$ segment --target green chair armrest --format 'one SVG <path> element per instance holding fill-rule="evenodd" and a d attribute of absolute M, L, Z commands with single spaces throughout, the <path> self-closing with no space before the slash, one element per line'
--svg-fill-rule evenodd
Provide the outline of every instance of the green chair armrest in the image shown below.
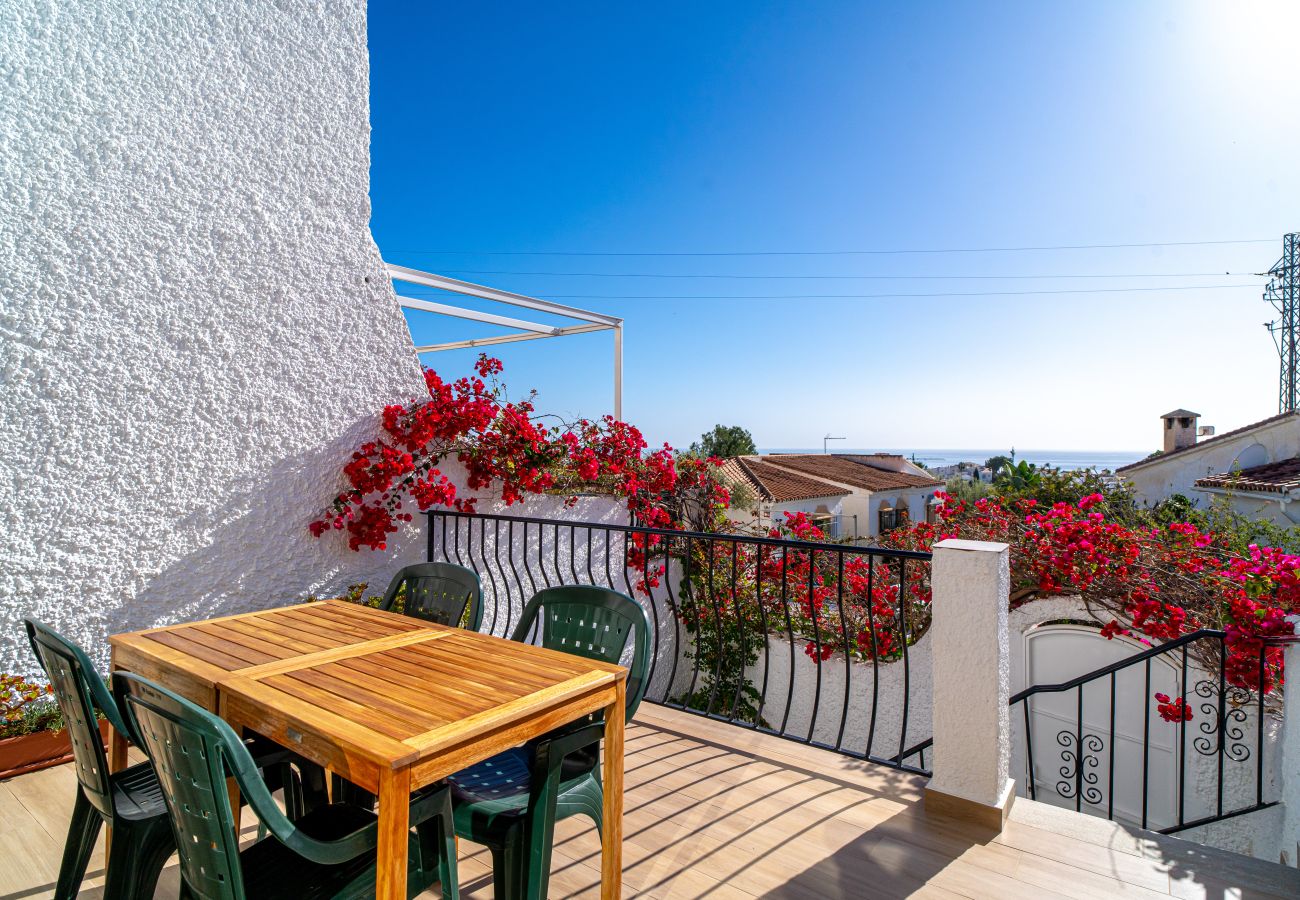
<path fill-rule="evenodd" d="M 552 733 L 533 743 L 530 748 L 531 757 L 530 761 L 532 770 L 536 773 L 540 770 L 558 770 L 564 759 L 571 754 L 594 743 L 598 743 L 603 738 L 605 725 L 604 720 L 594 722 L 585 722 L 573 729 L 563 728 L 558 734 Z"/>
<path fill-rule="evenodd" d="M 258 817 L 273 835 L 292 850 L 306 858 L 322 864 L 342 863 L 377 847 L 378 821 L 374 822 L 344 837 L 330 841 L 321 841 L 303 833 L 276 805 L 256 769 L 249 770 L 244 768 L 233 773 Z M 445 786 L 419 795 L 411 801 L 409 817 L 411 827 L 417 826 L 436 816 L 447 808 L 448 794 Z"/>
<path fill-rule="evenodd" d="M 411 827 L 416 827 L 446 811 L 450 811 L 450 793 L 448 787 L 444 781 L 432 789 L 427 788 L 412 797 L 409 815 Z"/>
<path fill-rule="evenodd" d="M 300 830 L 276 805 L 251 757 L 231 728 L 222 720 L 212 717 L 214 723 L 225 732 L 225 741 L 229 747 L 238 746 L 241 752 L 226 752 L 225 759 L 230 773 L 238 782 L 242 795 L 259 819 L 276 838 L 299 855 L 321 864 L 343 863 L 377 847 L 377 821 L 341 838 L 330 841 L 322 841 L 311 837 Z"/>

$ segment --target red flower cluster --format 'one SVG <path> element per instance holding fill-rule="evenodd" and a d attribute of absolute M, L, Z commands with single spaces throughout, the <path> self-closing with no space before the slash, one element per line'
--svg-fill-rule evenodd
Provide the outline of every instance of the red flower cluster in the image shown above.
<path fill-rule="evenodd" d="M 899 570 L 879 557 L 787 546 L 775 547 L 742 541 L 691 542 L 691 559 L 682 564 L 691 574 L 689 588 L 678 592 L 677 614 L 699 640 L 710 641 L 742 655 L 754 647 L 761 634 L 788 629 L 802 638 L 805 653 L 812 659 L 828 660 L 835 652 L 849 652 L 862 659 L 893 659 L 902 653 L 904 612 L 907 616 L 907 643 L 911 643 L 924 632 L 928 619 L 921 608 L 930 601 L 928 587 L 917 562 L 908 573 L 906 593 L 899 583 Z M 790 513 L 766 533 L 769 537 L 823 543 L 827 537 L 804 513 Z"/>
<path fill-rule="evenodd" d="M 459 497 L 456 486 L 439 467 L 451 456 L 466 470 L 466 488 L 471 491 L 497 489 L 508 506 L 535 494 L 598 490 L 621 497 L 641 523 L 656 527 L 677 527 L 687 506 L 711 520 L 730 500 L 713 476 L 714 464 L 696 459 L 678 459 L 669 445 L 648 454 L 640 430 L 607 416 L 597 422 L 582 420 L 572 427 L 544 425 L 536 419 L 532 399 L 510 403 L 496 377 L 504 370 L 501 361 L 481 354 L 475 366 L 476 375 L 447 382 L 430 369 L 424 375 L 430 398 L 384 408 L 381 419 L 384 438 L 362 444 L 342 470 L 350 488 L 337 495 L 326 513 L 308 526 L 314 536 L 346 528 L 350 548 L 385 549 L 387 537 L 413 516 L 401 509 L 408 498 L 421 511 L 440 506 L 473 513 L 477 497 Z M 656 580 L 663 567 L 652 573 L 643 558 L 629 557 L 629 564 L 645 569 L 648 580 Z"/>
<path fill-rule="evenodd" d="M 1193 712 L 1191 708 L 1182 697 L 1172 699 L 1166 694 L 1157 692 L 1154 696 L 1157 702 L 1157 710 L 1162 719 L 1168 722 L 1175 723 L 1192 720 Z"/>
<path fill-rule="evenodd" d="M 1124 635 L 1165 642 L 1202 628 L 1222 629 L 1227 635 L 1226 680 L 1237 689 L 1273 691 L 1282 681 L 1282 650 L 1264 641 L 1293 634 L 1286 615 L 1300 611 L 1300 557 L 1274 548 L 1251 547 L 1247 556 L 1225 550 L 1214 535 L 1182 522 L 1164 528 L 1131 526 L 1106 520 L 1101 494 L 1087 495 L 1074 505 L 1059 503 L 1045 510 L 1029 499 L 1008 503 L 989 497 L 968 505 L 943 495 L 938 526 L 922 523 L 887 534 L 885 544 L 903 549 L 928 549 L 937 540 L 954 537 L 1005 542 L 1011 546 L 1012 606 L 1043 596 L 1077 595 L 1106 622 L 1101 633 L 1108 638 Z M 1217 668 L 1217 649 L 1202 661 L 1210 669 Z"/>

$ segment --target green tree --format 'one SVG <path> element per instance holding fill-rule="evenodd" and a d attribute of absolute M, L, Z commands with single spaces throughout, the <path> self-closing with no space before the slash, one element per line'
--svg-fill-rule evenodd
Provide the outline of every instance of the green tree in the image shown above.
<path fill-rule="evenodd" d="M 724 426 L 718 423 L 713 430 L 702 435 L 700 441 L 691 444 L 690 451 L 702 456 L 716 456 L 722 458 L 755 454 L 757 450 L 751 433 L 740 426 Z"/>
<path fill-rule="evenodd" d="M 995 476 L 1004 466 L 1011 466 L 1014 462 L 1013 457 L 999 454 L 991 457 L 985 461 L 984 465 L 991 470 Z"/>

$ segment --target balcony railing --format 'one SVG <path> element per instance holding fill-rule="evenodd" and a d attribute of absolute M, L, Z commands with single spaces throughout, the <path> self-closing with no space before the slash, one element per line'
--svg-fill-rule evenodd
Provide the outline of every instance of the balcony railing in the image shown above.
<path fill-rule="evenodd" d="M 484 630 L 509 637 L 528 598 L 542 588 L 570 583 L 607 586 L 638 599 L 650 618 L 653 646 L 647 701 L 926 776 L 924 751 L 914 749 L 929 732 L 928 666 L 920 679 L 914 677 L 911 654 L 928 623 L 924 603 L 911 588 L 926 575 L 931 554 L 775 538 L 667 530 L 619 524 L 437 511 L 429 512 L 428 559 L 455 562 L 477 571 L 483 586 Z M 920 699 L 926 715 L 914 715 Z"/>
<path fill-rule="evenodd" d="M 929 626 L 929 553 L 743 535 L 664 530 L 619 523 L 435 511 L 429 514 L 428 559 L 456 562 L 477 571 L 483 585 L 484 629 L 510 637 L 527 600 L 541 588 L 567 584 L 601 584 L 633 597 L 645 607 L 651 624 L 653 653 L 646 701 L 925 776 L 934 690 L 929 642 L 919 645 Z M 1200 631 L 1061 684 L 1035 685 L 1011 698 L 1021 793 L 1081 812 L 1170 833 L 1276 806 L 1269 759 L 1274 747 L 1265 726 L 1271 715 L 1259 687 L 1267 678 L 1263 652 L 1254 684 L 1230 684 L 1221 664 L 1228 654 L 1223 632 Z M 1154 693 L 1165 691 L 1193 707 L 1194 721 L 1164 722 L 1155 713 Z"/>

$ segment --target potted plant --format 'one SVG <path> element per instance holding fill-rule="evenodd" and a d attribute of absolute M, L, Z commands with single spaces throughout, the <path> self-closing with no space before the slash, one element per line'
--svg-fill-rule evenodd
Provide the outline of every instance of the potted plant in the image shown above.
<path fill-rule="evenodd" d="M 72 758 L 71 742 L 59 708 L 51 695 L 52 687 L 36 685 L 16 675 L 0 674 L 0 780 L 67 762 Z M 106 739 L 108 723 L 102 719 L 99 723 L 101 738 Z"/>

